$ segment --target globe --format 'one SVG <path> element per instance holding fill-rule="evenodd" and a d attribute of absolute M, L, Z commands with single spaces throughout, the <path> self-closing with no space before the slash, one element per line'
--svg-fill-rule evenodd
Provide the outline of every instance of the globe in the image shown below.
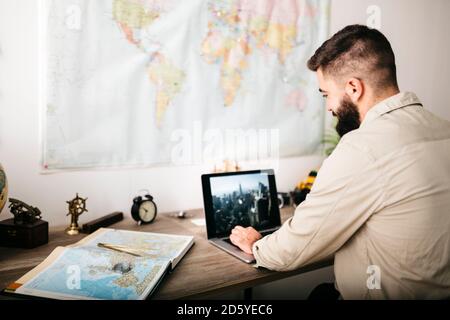
<path fill-rule="evenodd" d="M 7 178 L 3 168 L 0 163 L 0 213 L 1 213 L 7 201 L 8 191 L 8 187 Z"/>

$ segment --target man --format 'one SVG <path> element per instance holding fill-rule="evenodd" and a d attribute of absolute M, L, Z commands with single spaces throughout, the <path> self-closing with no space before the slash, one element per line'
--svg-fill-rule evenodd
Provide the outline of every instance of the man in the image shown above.
<path fill-rule="evenodd" d="M 334 152 L 324 161 L 311 191 L 304 202 L 298 206 L 294 215 L 276 232 L 264 238 L 254 229 L 237 226 L 232 232 L 231 241 L 247 253 L 253 253 L 259 266 L 280 271 L 291 270 L 333 256 L 336 287 L 343 299 L 450 299 L 450 123 L 428 112 L 413 93 L 400 93 L 397 83 L 394 53 L 387 39 L 379 31 L 359 25 L 352 25 L 341 30 L 323 44 L 308 62 L 309 69 L 316 71 L 321 92 L 326 99 L 326 108 L 338 118 L 337 131 L 342 137 Z"/>

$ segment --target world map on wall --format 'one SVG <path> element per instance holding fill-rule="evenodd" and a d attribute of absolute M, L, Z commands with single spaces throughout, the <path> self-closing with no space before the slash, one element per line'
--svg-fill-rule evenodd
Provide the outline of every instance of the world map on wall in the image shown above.
<path fill-rule="evenodd" d="M 251 129 L 258 132 L 274 130 L 278 131 L 277 153 L 280 157 L 310 154 L 317 148 L 322 136 L 324 111 L 314 74 L 306 69 L 306 61 L 327 36 L 329 0 L 191 0 L 109 0 L 89 1 L 47 0 L 46 50 L 47 54 L 45 131 L 44 135 L 43 166 L 48 169 L 106 166 L 171 164 L 175 144 L 174 131 L 192 133 L 196 125 L 201 127 L 201 131 Z"/>

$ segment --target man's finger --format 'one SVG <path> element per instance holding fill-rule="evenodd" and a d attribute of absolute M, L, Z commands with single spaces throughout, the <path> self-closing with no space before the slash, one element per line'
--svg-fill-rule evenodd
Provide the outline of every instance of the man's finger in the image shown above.
<path fill-rule="evenodd" d="M 233 229 L 232 230 L 232 234 L 237 234 L 241 233 L 241 230 L 235 228 Z"/>
<path fill-rule="evenodd" d="M 230 236 L 230 240 L 233 244 L 237 244 L 240 240 L 241 239 L 237 236 L 233 234 Z"/>

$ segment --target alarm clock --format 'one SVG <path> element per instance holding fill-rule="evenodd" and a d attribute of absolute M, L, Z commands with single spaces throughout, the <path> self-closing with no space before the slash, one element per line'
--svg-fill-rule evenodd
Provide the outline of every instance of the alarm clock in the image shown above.
<path fill-rule="evenodd" d="M 140 224 L 146 224 L 151 223 L 155 220 L 157 213 L 157 207 L 154 201 L 152 196 L 149 194 L 142 196 L 138 196 L 134 198 L 132 206 L 131 211 L 132 218 Z"/>

